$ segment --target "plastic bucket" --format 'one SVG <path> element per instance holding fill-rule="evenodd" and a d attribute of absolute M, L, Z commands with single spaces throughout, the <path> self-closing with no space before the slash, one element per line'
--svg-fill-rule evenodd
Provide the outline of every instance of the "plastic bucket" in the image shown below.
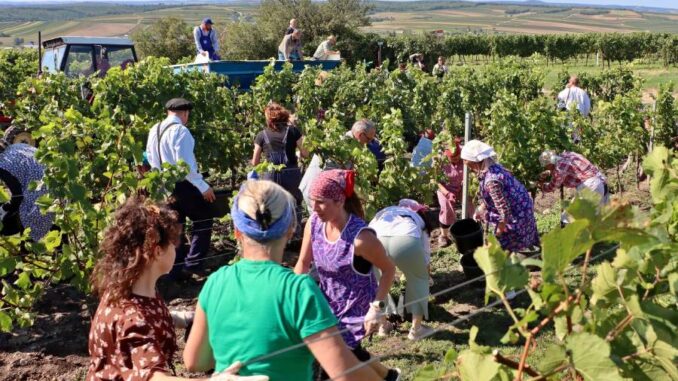
<path fill-rule="evenodd" d="M 481 276 L 485 273 L 479 267 L 472 254 L 468 254 L 466 255 L 462 255 L 460 262 L 465 276 L 467 280 L 470 280 Z M 479 287 L 484 287 L 485 283 L 484 278 L 470 284 Z"/>
<path fill-rule="evenodd" d="M 449 230 L 454 240 L 459 253 L 464 254 L 473 253 L 475 249 L 483 245 L 483 233 L 482 226 L 478 222 L 470 218 L 469 218 L 456 221 Z"/>

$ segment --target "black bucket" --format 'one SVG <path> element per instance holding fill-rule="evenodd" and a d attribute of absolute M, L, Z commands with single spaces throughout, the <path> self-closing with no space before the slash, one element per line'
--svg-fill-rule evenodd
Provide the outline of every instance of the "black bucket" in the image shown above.
<path fill-rule="evenodd" d="M 467 280 L 471 280 L 479 277 L 485 275 L 481 268 L 479 268 L 477 263 L 471 253 L 466 255 L 462 255 L 460 262 L 465 276 Z M 479 287 L 484 287 L 485 285 L 484 278 L 483 278 L 471 283 L 472 286 Z"/>
<path fill-rule="evenodd" d="M 478 222 L 470 218 L 469 218 L 456 221 L 449 230 L 454 239 L 458 251 L 462 254 L 473 253 L 475 249 L 483 245 L 483 233 L 482 226 Z"/>

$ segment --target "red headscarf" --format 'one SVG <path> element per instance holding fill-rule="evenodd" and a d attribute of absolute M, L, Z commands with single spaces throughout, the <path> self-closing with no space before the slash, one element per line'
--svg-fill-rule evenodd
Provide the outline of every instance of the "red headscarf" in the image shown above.
<path fill-rule="evenodd" d="M 312 183 L 310 190 L 310 197 L 316 199 L 327 199 L 337 201 L 343 201 L 347 198 L 352 196 L 354 192 L 355 178 L 355 172 L 351 170 L 341 170 L 335 169 L 321 172 Z"/>
<path fill-rule="evenodd" d="M 447 149 L 443 152 L 448 158 L 451 162 L 454 158 L 460 156 L 462 147 L 461 146 L 462 138 L 458 137 L 455 137 L 454 142 L 455 146 L 454 151 L 449 150 L 451 149 Z"/>

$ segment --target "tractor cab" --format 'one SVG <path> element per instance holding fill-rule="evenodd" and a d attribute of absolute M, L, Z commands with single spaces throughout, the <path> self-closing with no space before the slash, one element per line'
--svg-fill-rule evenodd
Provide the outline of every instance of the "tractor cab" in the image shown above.
<path fill-rule="evenodd" d="M 63 72 L 68 76 L 75 77 L 83 75 L 87 76 L 97 72 L 103 77 L 111 67 L 120 67 L 125 68 L 130 64 L 137 62 L 137 56 L 132 41 L 127 38 L 107 37 L 74 37 L 65 36 L 46 40 L 42 43 L 44 50 L 41 60 L 41 71 L 52 73 Z"/>

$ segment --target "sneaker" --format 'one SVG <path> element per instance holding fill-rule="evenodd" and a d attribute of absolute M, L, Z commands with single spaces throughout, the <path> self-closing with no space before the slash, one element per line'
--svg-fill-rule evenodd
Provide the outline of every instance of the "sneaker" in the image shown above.
<path fill-rule="evenodd" d="M 385 321 L 384 323 L 380 325 L 377 335 L 377 336 L 381 337 L 385 337 L 389 335 L 389 334 L 393 329 L 393 325 L 389 321 Z"/>
<path fill-rule="evenodd" d="M 398 368 L 393 368 L 389 369 L 384 381 L 400 381 L 401 379 L 402 373 L 400 369 Z"/>
<path fill-rule="evenodd" d="M 433 328 L 427 326 L 422 324 L 415 330 L 414 328 L 410 329 L 409 333 L 408 334 L 408 339 L 411 340 L 418 340 L 422 338 L 427 337 L 432 334 L 433 334 L 434 330 Z"/>

